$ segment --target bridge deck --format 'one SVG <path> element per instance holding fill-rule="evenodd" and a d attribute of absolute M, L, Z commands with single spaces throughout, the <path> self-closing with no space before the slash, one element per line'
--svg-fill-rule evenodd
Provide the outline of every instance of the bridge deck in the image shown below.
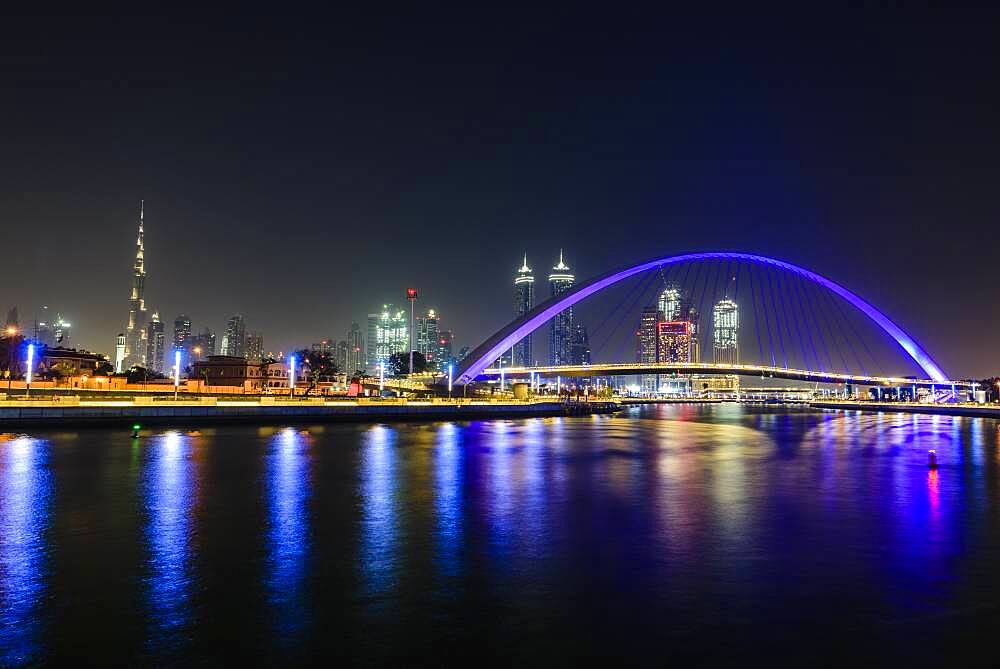
<path fill-rule="evenodd" d="M 944 387 L 952 385 L 965 388 L 971 387 L 970 382 L 958 381 L 940 382 L 928 379 L 870 376 L 747 364 L 679 363 L 597 363 L 589 365 L 575 365 L 528 367 L 506 367 L 502 369 L 507 378 L 528 377 L 532 372 L 547 377 L 559 376 L 566 377 L 621 376 L 651 374 L 681 374 L 732 375 L 845 384 L 880 386 L 895 386 Z M 501 369 L 494 367 L 484 370 L 481 376 L 498 379 Z"/>

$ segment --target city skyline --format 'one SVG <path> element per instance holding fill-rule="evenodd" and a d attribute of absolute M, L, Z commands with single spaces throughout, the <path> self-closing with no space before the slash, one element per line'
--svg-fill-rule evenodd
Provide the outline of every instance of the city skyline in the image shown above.
<path fill-rule="evenodd" d="M 4 150 L 0 211 L 12 255 L 0 272 L 7 286 L 1 307 L 20 306 L 23 320 L 44 304 L 73 322 L 73 345 L 107 352 L 124 323 L 122 284 L 133 266 L 136 204 L 145 201 L 148 284 L 144 298 L 166 323 L 181 313 L 221 334 L 229 314 L 242 313 L 278 351 L 344 329 L 410 285 L 431 296 L 463 345 L 473 345 L 505 322 L 511 258 L 548 258 L 552 249 L 569 246 L 580 279 L 650 256 L 688 250 L 740 249 L 789 260 L 840 281 L 906 324 L 957 376 L 987 373 L 998 365 L 991 334 L 1000 328 L 1000 313 L 982 309 L 994 292 L 992 232 L 998 213 L 990 176 L 1000 136 L 988 110 L 995 108 L 989 21 L 971 17 L 944 22 L 921 10 L 900 23 L 888 12 L 870 14 L 863 23 L 836 21 L 807 36 L 765 21 L 718 27 L 707 41 L 652 19 L 616 25 L 628 39 L 598 40 L 604 29 L 556 30 L 550 39 L 514 23 L 497 32 L 450 33 L 414 44 L 409 34 L 387 25 L 328 44 L 246 16 L 227 22 L 229 30 L 194 29 L 184 53 L 175 53 L 176 21 L 143 22 L 132 32 L 90 21 L 28 20 L 1 48 L 19 83 L 17 98 L 3 99 L 15 117 L 0 130 Z M 307 255 L 332 230 L 357 237 L 331 266 Z M 256 271 L 262 240 L 274 254 L 299 250 L 305 257 L 278 271 Z M 386 239 L 408 239 L 407 247 L 362 244 L 369 229 Z M 204 67 L 218 48 L 252 58 Z M 432 68 L 457 49 L 469 56 L 465 62 Z M 947 328 L 926 304 L 950 304 Z M 506 51 L 512 34 L 523 44 L 513 62 Z M 412 234 L 431 221 L 449 234 Z M 39 35 L 52 53 L 43 58 L 33 46 Z M 238 86 L 249 67 L 260 85 Z M 556 16 L 541 14 L 536 25 L 560 25 Z M 846 55 L 840 46 L 853 37 L 857 48 Z"/>

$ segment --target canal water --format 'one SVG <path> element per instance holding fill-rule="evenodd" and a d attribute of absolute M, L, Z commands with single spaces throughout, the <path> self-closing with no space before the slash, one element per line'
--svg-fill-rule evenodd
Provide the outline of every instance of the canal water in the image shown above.
<path fill-rule="evenodd" d="M 1000 617 L 1000 433 L 997 421 L 920 415 L 871 414 L 727 405 L 645 406 L 609 416 L 453 423 L 153 429 L 132 440 L 129 429 L 44 430 L 0 436 L 0 666 L 43 663 L 174 665 L 238 663 L 299 664 L 338 659 L 352 664 L 483 663 L 565 665 L 596 656 L 618 664 L 830 665 L 842 661 L 995 664 Z M 936 449 L 941 468 L 928 470 L 928 449 Z"/>

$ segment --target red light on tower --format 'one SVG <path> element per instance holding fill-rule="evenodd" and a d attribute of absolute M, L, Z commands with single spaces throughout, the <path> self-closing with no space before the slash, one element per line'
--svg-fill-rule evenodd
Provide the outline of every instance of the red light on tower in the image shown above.
<path fill-rule="evenodd" d="M 408 288 L 406 292 L 407 294 L 407 299 L 412 300 L 413 300 L 417 299 L 418 295 L 417 290 L 412 288 Z"/>

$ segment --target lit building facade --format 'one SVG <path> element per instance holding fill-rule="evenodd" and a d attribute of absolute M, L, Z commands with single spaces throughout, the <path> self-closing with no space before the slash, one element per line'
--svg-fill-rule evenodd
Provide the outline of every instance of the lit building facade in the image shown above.
<path fill-rule="evenodd" d="M 424 356 L 429 368 L 437 368 L 438 358 L 439 318 L 435 310 L 431 309 L 426 314 L 416 319 L 416 350 Z"/>
<path fill-rule="evenodd" d="M 129 305 L 129 313 L 128 322 L 125 333 L 126 339 L 126 347 L 123 368 L 127 369 L 135 365 L 144 366 L 147 351 L 146 340 L 146 309 L 144 299 L 145 280 L 146 276 L 144 261 L 144 201 L 141 201 L 135 259 L 133 268 L 132 287 Z"/>
<path fill-rule="evenodd" d="M 713 308 L 713 330 L 712 334 L 713 352 L 713 362 L 723 364 L 739 364 L 739 312 L 738 305 L 732 300 L 725 299 L 716 303 Z"/>
<path fill-rule="evenodd" d="M 680 320 L 682 296 L 680 288 L 673 284 L 667 284 L 665 288 L 660 295 L 658 301 L 658 309 L 662 312 L 664 321 L 671 321 Z"/>
<path fill-rule="evenodd" d="M 447 365 L 454 362 L 452 349 L 453 335 L 453 331 L 449 330 L 440 330 L 438 336 L 437 359 L 440 371 L 446 371 Z"/>
<path fill-rule="evenodd" d="M 347 355 L 345 367 L 342 369 L 345 373 L 352 375 L 357 371 L 366 369 L 367 365 L 366 353 L 363 336 L 360 327 L 358 323 L 353 321 L 347 333 Z"/>
<path fill-rule="evenodd" d="M 549 337 L 549 365 L 558 365 L 571 364 L 571 352 L 574 333 L 574 309 L 570 307 L 558 313 L 550 322 Z M 562 250 L 560 255 L 558 264 L 553 267 L 549 279 L 551 296 L 557 296 L 571 289 L 575 282 L 575 276 L 570 272 L 571 268 L 564 263 Z"/>
<path fill-rule="evenodd" d="M 389 357 L 396 353 L 406 352 L 409 346 L 408 321 L 404 311 L 395 309 L 392 305 L 383 305 L 382 312 L 368 315 L 368 366 L 373 370 L 378 368 L 380 364 L 387 363 Z"/>
<path fill-rule="evenodd" d="M 165 345 L 164 325 L 160 320 L 158 313 L 154 312 L 146 327 L 146 353 L 145 358 L 146 364 L 146 368 L 157 373 L 163 373 L 164 369 Z"/>
<path fill-rule="evenodd" d="M 514 312 L 516 317 L 522 316 L 534 307 L 534 277 L 532 269 L 528 266 L 525 254 L 522 266 L 518 269 L 514 282 Z M 515 366 L 531 366 L 534 362 L 532 339 L 532 335 L 530 334 L 513 346 L 511 363 Z"/>
<path fill-rule="evenodd" d="M 245 356 L 248 361 L 252 363 L 260 363 L 264 355 L 263 338 L 261 333 L 257 332 L 252 332 L 246 337 L 245 352 Z"/>
<path fill-rule="evenodd" d="M 190 318 L 183 314 L 179 314 L 174 320 L 173 341 L 173 346 L 174 350 L 180 350 L 186 355 L 190 354 L 192 331 L 192 326 Z"/>
<path fill-rule="evenodd" d="M 589 344 L 589 336 L 586 326 L 578 322 L 574 327 L 570 353 L 571 364 L 578 365 L 589 365 L 591 362 L 591 352 Z"/>
<path fill-rule="evenodd" d="M 230 318 L 223 336 L 221 355 L 233 357 L 246 357 L 246 340 L 245 323 L 244 319 L 241 315 L 237 314 Z"/>
<path fill-rule="evenodd" d="M 658 326 L 663 320 L 663 312 L 651 306 L 643 309 L 640 315 L 639 325 L 636 334 L 636 362 L 643 363 L 654 363 L 658 361 Z M 642 394 L 651 394 L 657 391 L 658 383 L 658 375 L 652 374 L 645 374 L 640 376 L 639 383 Z"/>
<path fill-rule="evenodd" d="M 116 340 L 115 373 L 121 373 L 125 371 L 126 347 L 126 337 L 125 333 L 118 333 Z"/>
<path fill-rule="evenodd" d="M 657 327 L 658 338 L 657 345 L 657 362 L 681 362 L 686 363 L 693 362 L 692 355 L 693 328 L 690 321 L 665 321 L 659 323 Z"/>
<path fill-rule="evenodd" d="M 214 331 L 208 328 L 204 328 L 199 334 L 190 338 L 190 346 L 188 354 L 190 362 L 205 360 L 216 353 L 216 335 Z"/>

